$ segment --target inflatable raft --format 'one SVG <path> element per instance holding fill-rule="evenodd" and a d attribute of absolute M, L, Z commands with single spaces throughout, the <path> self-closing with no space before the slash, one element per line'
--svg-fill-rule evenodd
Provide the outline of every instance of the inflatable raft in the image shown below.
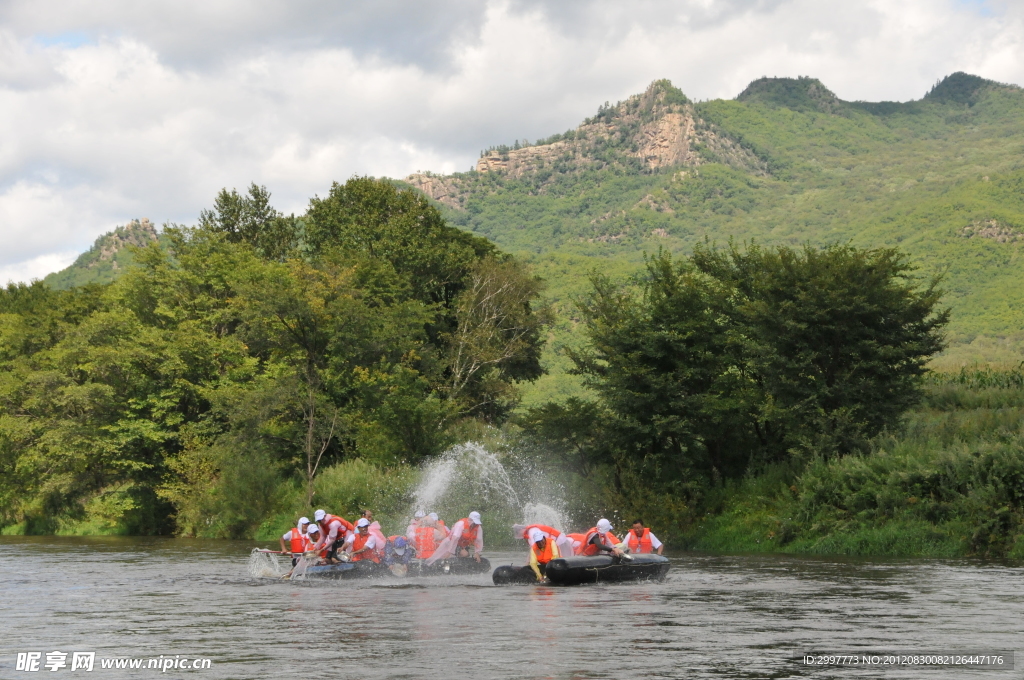
<path fill-rule="evenodd" d="M 619 581 L 664 580 L 671 565 L 667 557 L 654 554 L 629 555 L 632 559 L 614 557 L 609 555 L 587 556 L 578 556 L 554 559 L 547 565 L 546 576 L 549 582 L 556 585 L 572 585 Z M 536 583 L 535 575 L 530 567 L 499 566 L 493 573 L 492 580 L 496 585 L 529 584 Z"/>
<path fill-rule="evenodd" d="M 394 577 L 392 572 L 385 564 L 378 564 L 368 560 L 336 564 L 311 566 L 306 568 L 303 575 L 308 578 L 342 579 L 382 577 Z M 407 576 L 437 576 L 488 573 L 492 567 L 485 557 L 478 562 L 471 558 L 456 558 L 437 561 L 428 567 L 423 560 L 410 560 L 407 572 Z"/>

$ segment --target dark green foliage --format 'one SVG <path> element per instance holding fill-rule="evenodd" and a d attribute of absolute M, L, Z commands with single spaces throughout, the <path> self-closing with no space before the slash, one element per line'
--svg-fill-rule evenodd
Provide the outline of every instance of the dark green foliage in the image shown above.
<path fill-rule="evenodd" d="M 461 290 L 472 266 L 480 258 L 498 253 L 490 242 L 447 225 L 438 210 L 421 195 L 411 190 L 398 190 L 392 183 L 364 177 L 351 179 L 344 184 L 334 183 L 327 197 L 312 199 L 307 217 L 306 242 L 314 256 L 332 248 L 338 248 L 350 255 L 362 254 L 389 264 L 408 285 L 412 295 L 425 302 L 450 305 Z"/>
<path fill-rule="evenodd" d="M 520 263 L 480 239 L 447 226 L 435 210 L 411 192 L 398 193 L 390 183 L 363 179 L 349 182 L 347 198 L 332 193 L 335 204 L 316 203 L 315 248 L 299 241 L 298 220 L 286 219 L 269 206 L 267 191 L 253 185 L 247 195 L 222 191 L 197 228 L 168 227 L 162 241 L 134 251 L 135 265 L 113 284 L 58 291 L 37 283 L 0 289 L 0 527 L 8 531 L 83 533 L 170 533 L 252 537 L 281 513 L 306 512 L 320 489 L 339 489 L 352 481 L 344 470 L 377 471 L 382 479 L 409 479 L 408 467 L 444 449 L 461 420 L 483 417 L 498 424 L 517 403 L 516 381 L 536 379 L 545 315 L 533 311 L 540 284 Z M 324 470 L 334 470 L 326 487 L 316 481 Z"/>
<path fill-rule="evenodd" d="M 971 106 L 978 102 L 983 90 L 990 87 L 999 87 L 999 83 L 976 76 L 962 72 L 956 72 L 946 77 L 939 82 L 925 95 L 925 99 L 943 103 L 965 104 Z"/>
<path fill-rule="evenodd" d="M 246 195 L 241 195 L 235 190 L 222 189 L 215 199 L 213 209 L 200 212 L 200 227 L 224 234 L 229 241 L 234 243 L 243 242 L 253 246 L 263 257 L 274 260 L 280 260 L 290 254 L 300 243 L 300 231 L 299 224 L 294 215 L 286 217 L 270 206 L 270 194 L 266 188 L 252 183 Z"/>
<path fill-rule="evenodd" d="M 769 78 L 765 77 L 751 82 L 746 89 L 737 96 L 736 100 L 742 102 L 754 102 L 783 107 L 796 111 L 805 112 L 819 111 L 825 113 L 838 113 L 842 108 L 842 102 L 816 78 L 807 77 L 791 78 Z"/>
<path fill-rule="evenodd" d="M 678 264 L 665 254 L 650 260 L 638 294 L 595 275 L 593 292 L 579 307 L 591 347 L 569 352 L 585 381 L 600 397 L 600 409 L 607 412 L 598 428 L 602 438 L 584 437 L 594 448 L 594 464 L 612 459 L 623 494 L 639 493 L 631 480 L 642 480 L 645 488 L 693 501 L 724 479 L 737 479 L 767 464 L 829 457 L 867 450 L 869 439 L 896 423 L 919 398 L 924 362 L 942 347 L 941 332 L 949 313 L 935 310 L 939 299 L 934 282 L 919 289 L 904 255 L 889 249 L 863 251 L 849 246 L 762 249 L 753 245 L 746 250 L 699 248 L 692 257 Z M 579 403 L 570 408 L 551 406 L 528 412 L 527 431 L 537 435 L 571 425 L 579 426 Z"/>

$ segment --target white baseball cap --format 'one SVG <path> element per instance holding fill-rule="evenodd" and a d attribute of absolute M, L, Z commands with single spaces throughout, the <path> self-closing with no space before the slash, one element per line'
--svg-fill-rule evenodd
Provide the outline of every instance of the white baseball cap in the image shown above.
<path fill-rule="evenodd" d="M 310 524 L 310 525 L 307 530 L 307 535 L 311 535 L 315 533 L 319 533 L 320 531 L 319 527 L 315 524 Z"/>
<path fill-rule="evenodd" d="M 546 537 L 546 533 L 541 530 L 536 528 L 531 528 L 529 532 L 528 541 L 531 544 L 535 543 Z"/>
<path fill-rule="evenodd" d="M 315 520 L 319 522 L 320 521 L 325 517 L 326 513 L 323 509 L 319 509 L 315 511 L 314 516 Z"/>
<path fill-rule="evenodd" d="M 481 516 L 479 512 L 474 511 L 469 513 L 468 517 L 472 523 L 479 525 L 483 524 L 481 521 Z"/>
<path fill-rule="evenodd" d="M 366 518 L 362 518 L 357 521 L 356 526 L 357 527 L 365 527 L 369 526 L 370 523 Z"/>
<path fill-rule="evenodd" d="M 415 519 L 419 519 L 424 517 L 427 515 L 422 511 L 417 511 L 413 514 Z"/>
<path fill-rule="evenodd" d="M 597 523 L 596 527 L 598 530 L 598 532 L 602 534 L 610 532 L 613 528 L 609 520 L 602 518 Z"/>
<path fill-rule="evenodd" d="M 431 519 L 435 521 L 439 521 L 439 517 L 437 513 L 433 512 L 428 515 Z"/>
<path fill-rule="evenodd" d="M 299 525 L 305 524 L 309 524 L 310 520 L 306 517 L 301 517 L 298 522 Z"/>

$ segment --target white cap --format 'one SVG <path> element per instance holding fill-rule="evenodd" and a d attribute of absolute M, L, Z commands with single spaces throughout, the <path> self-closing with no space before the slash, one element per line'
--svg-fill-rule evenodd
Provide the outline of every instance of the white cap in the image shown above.
<path fill-rule="evenodd" d="M 356 526 L 357 527 L 368 527 L 370 523 L 369 522 L 366 518 L 362 518 L 357 521 Z"/>
<path fill-rule="evenodd" d="M 469 513 L 468 517 L 471 522 L 478 525 L 482 524 L 481 520 L 481 516 L 479 512 L 474 511 Z"/>
<path fill-rule="evenodd" d="M 602 534 L 610 532 L 613 528 L 609 520 L 602 518 L 597 523 L 596 527 L 598 530 L 598 532 Z"/>
<path fill-rule="evenodd" d="M 405 554 L 406 549 L 407 548 L 403 546 L 401 547 L 394 547 L 393 549 L 395 554 L 400 555 L 400 556 Z"/>
<path fill-rule="evenodd" d="M 301 517 L 298 522 L 299 525 L 305 524 L 309 524 L 310 520 L 306 517 Z"/>
<path fill-rule="evenodd" d="M 428 515 L 431 519 L 435 521 L 439 521 L 439 517 L 437 513 L 433 512 Z"/>
<path fill-rule="evenodd" d="M 546 533 L 541 530 L 536 528 L 531 528 L 529 532 L 528 541 L 531 545 L 535 543 L 546 537 Z"/>
<path fill-rule="evenodd" d="M 310 525 L 307 530 L 307 535 L 311 535 L 315 533 L 319 533 L 320 531 L 319 527 L 315 524 L 310 524 Z"/>
<path fill-rule="evenodd" d="M 415 519 L 419 519 L 426 516 L 426 514 L 422 511 L 417 511 L 413 514 Z"/>
<path fill-rule="evenodd" d="M 319 509 L 315 511 L 314 516 L 315 520 L 318 522 L 324 519 L 326 513 L 323 509 Z"/>

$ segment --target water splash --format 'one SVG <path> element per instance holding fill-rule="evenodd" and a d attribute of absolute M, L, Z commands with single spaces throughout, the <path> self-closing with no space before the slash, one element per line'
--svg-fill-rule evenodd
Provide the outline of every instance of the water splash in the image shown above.
<path fill-rule="evenodd" d="M 260 549 L 255 548 L 251 551 L 247 566 L 247 569 L 250 576 L 256 578 L 276 578 L 281 576 L 284 572 L 278 559 L 277 555 L 261 551 Z"/>
<path fill-rule="evenodd" d="M 420 482 L 413 493 L 414 501 L 412 511 L 435 512 L 452 523 L 472 510 L 480 511 L 485 516 L 485 524 L 497 528 L 515 523 L 543 523 L 564 531 L 566 525 L 565 512 L 545 477 L 504 451 L 500 457 L 478 442 L 468 442 L 453 447 L 424 467 Z M 505 536 L 505 531 L 499 530 L 489 536 Z"/>

